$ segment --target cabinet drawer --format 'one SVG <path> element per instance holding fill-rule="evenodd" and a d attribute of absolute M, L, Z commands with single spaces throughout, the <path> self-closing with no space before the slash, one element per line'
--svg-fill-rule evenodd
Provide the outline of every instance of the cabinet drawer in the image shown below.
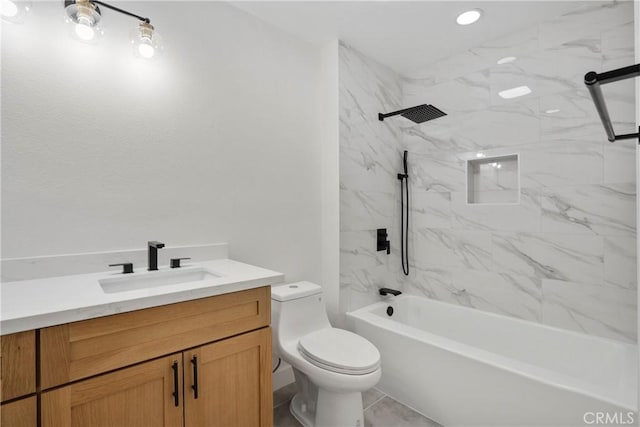
<path fill-rule="evenodd" d="M 270 286 L 259 288 L 104 317 L 41 329 L 40 344 L 41 388 L 45 389 L 185 349 L 269 325 L 270 321 Z"/>
<path fill-rule="evenodd" d="M 0 408 L 0 425 L 8 427 L 37 427 L 37 400 L 36 396 L 33 396 L 4 404 Z"/>
<path fill-rule="evenodd" d="M 1 373 L 0 377 L 1 401 L 11 399 L 36 392 L 36 362 L 35 339 L 35 331 L 32 330 L 8 335 L 0 337 L 0 355 Z"/>

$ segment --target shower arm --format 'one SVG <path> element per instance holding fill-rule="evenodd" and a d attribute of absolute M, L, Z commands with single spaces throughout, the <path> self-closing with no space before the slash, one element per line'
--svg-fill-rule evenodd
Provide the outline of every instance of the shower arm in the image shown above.
<path fill-rule="evenodd" d="M 381 113 L 378 114 L 378 117 L 379 121 L 384 121 L 385 118 L 403 114 L 404 113 L 411 112 L 409 111 L 415 110 L 416 107 L 410 107 L 412 108 L 408 108 L 389 113 L 385 114 Z"/>
<path fill-rule="evenodd" d="M 638 138 L 640 145 L 640 126 L 637 133 L 616 135 L 609 114 L 602 92 L 600 85 L 611 83 L 630 78 L 636 77 L 640 77 L 640 64 L 636 64 L 631 66 L 621 68 L 602 73 L 590 72 L 585 75 L 584 81 L 589 91 L 606 132 L 608 140 L 612 142 L 619 140 Z"/>

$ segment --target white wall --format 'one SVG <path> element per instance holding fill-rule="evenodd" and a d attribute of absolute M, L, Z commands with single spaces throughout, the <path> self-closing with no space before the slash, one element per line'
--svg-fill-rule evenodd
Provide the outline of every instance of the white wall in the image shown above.
<path fill-rule="evenodd" d="M 320 136 L 316 97 L 319 78 L 320 50 L 295 39 L 222 2 L 128 2 L 127 9 L 149 16 L 165 40 L 166 54 L 151 63 L 133 58 L 128 45 L 129 34 L 136 21 L 108 10 L 102 13 L 106 34 L 99 45 L 87 46 L 72 39 L 62 18 L 61 2 L 35 2 L 32 14 L 23 25 L 2 25 L 2 257 L 6 258 L 139 248 L 152 238 L 174 245 L 229 241 L 231 257 L 284 272 L 289 280 L 320 280 L 321 181 Z"/>

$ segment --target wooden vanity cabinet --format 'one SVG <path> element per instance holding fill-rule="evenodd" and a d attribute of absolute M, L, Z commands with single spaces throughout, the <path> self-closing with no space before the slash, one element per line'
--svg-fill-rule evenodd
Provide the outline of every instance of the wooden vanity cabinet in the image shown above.
<path fill-rule="evenodd" d="M 2 337 L 2 394 L 10 400 L 2 404 L 2 425 L 14 427 L 157 426 L 183 427 L 226 426 L 272 427 L 270 286 L 252 289 L 60 325 Z M 38 379 L 35 366 L 40 366 Z M 36 334 L 39 348 L 36 353 Z"/>
<path fill-rule="evenodd" d="M 34 394 L 33 396 L 20 399 L 2 404 L 0 408 L 0 425 L 4 427 L 37 427 L 37 398 Z"/>
<path fill-rule="evenodd" d="M 75 427 L 152 426 L 156 427 L 253 426 L 272 426 L 271 359 L 271 331 L 268 327 L 179 353 L 74 383 L 42 394 L 42 427 Z"/>
<path fill-rule="evenodd" d="M 0 401 L 4 402 L 13 399 L 35 393 L 36 389 L 36 352 L 35 331 L 34 330 L 0 336 L 0 363 L 1 367 L 0 382 Z"/>
<path fill-rule="evenodd" d="M 0 425 L 9 427 L 37 427 L 36 372 L 36 345 L 35 330 L 0 336 L 0 399 L 2 403 L 0 407 Z"/>

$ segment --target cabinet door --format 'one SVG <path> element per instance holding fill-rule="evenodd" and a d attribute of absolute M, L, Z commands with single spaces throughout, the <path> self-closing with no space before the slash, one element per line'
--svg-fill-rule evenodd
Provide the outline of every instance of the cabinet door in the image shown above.
<path fill-rule="evenodd" d="M 170 356 L 82 381 L 42 394 L 41 407 L 42 427 L 93 426 L 91 427 L 136 426 L 170 426 L 181 427 L 183 422 L 182 379 L 182 354 L 178 353 Z M 178 399 L 173 395 L 177 392 Z"/>
<path fill-rule="evenodd" d="M 0 425 L 7 427 L 37 427 L 37 401 L 36 396 L 33 396 L 4 404 L 0 408 Z"/>
<path fill-rule="evenodd" d="M 273 422 L 271 372 L 271 328 L 265 328 L 258 330 L 184 352 L 185 386 L 185 427 L 218 426 L 250 427 L 271 426 Z"/>
<path fill-rule="evenodd" d="M 1 400 L 4 401 L 36 392 L 36 373 L 35 331 L 32 330 L 8 335 L 0 337 L 0 359 L 1 369 L 0 380 Z"/>

